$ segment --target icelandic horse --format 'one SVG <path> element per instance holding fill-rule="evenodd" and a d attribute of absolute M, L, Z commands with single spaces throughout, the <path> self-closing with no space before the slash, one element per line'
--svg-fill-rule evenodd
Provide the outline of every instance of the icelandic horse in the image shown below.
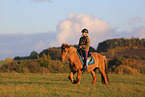
<path fill-rule="evenodd" d="M 69 66 L 71 70 L 71 71 L 68 77 L 70 81 L 74 84 L 80 84 L 81 76 L 81 75 L 83 71 L 82 69 L 83 67 L 81 60 L 77 52 L 77 49 L 74 47 L 68 44 L 62 44 L 61 48 L 61 52 L 60 59 L 62 62 L 66 60 L 67 59 L 69 60 L 70 64 L 70 66 Z M 104 84 L 109 84 L 108 75 L 107 76 L 108 71 L 107 66 L 107 61 L 104 55 L 103 57 L 101 54 L 95 52 L 91 52 L 89 53 L 93 56 L 95 63 L 91 65 L 88 65 L 88 71 L 86 72 L 91 72 L 93 79 L 92 85 L 93 84 L 97 83 L 96 82 L 97 77 L 95 73 L 96 69 L 100 69 L 99 70 L 101 74 L 102 82 Z M 78 73 L 76 80 L 73 79 L 73 77 L 75 73 Z"/>

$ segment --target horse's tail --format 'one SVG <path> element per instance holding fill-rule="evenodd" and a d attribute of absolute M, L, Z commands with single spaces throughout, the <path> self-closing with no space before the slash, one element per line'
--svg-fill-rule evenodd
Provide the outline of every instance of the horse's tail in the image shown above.
<path fill-rule="evenodd" d="M 108 83 L 109 81 L 108 73 L 109 73 L 107 61 L 106 57 L 104 56 L 105 67 L 105 71 L 107 79 Z"/>

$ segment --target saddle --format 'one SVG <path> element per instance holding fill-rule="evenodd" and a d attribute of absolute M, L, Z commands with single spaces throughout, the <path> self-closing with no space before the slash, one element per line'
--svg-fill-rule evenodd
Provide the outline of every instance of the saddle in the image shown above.
<path fill-rule="evenodd" d="M 88 52 L 88 56 L 87 61 L 88 61 L 88 65 L 94 64 L 95 63 L 94 60 L 93 56 L 89 53 L 91 52 Z M 84 65 L 84 59 L 82 51 L 82 49 L 78 49 L 77 51 L 79 56 L 81 60 L 83 65 Z"/>

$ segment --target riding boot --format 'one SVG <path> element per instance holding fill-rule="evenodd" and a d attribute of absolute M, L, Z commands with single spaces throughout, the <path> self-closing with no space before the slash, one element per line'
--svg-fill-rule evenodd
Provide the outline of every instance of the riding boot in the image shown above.
<path fill-rule="evenodd" d="M 83 71 L 84 70 L 86 70 L 86 60 L 84 59 Z"/>
<path fill-rule="evenodd" d="M 85 58 L 84 63 L 83 70 L 87 70 L 86 71 L 88 70 L 87 66 L 88 68 L 88 63 L 86 59 Z"/>
<path fill-rule="evenodd" d="M 84 62 L 83 70 L 87 70 L 88 63 L 87 60 L 88 55 L 88 51 L 83 50 Z"/>

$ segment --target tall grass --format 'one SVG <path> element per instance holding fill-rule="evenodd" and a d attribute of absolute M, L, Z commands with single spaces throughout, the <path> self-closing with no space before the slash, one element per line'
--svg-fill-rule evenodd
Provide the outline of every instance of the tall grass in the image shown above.
<path fill-rule="evenodd" d="M 90 74 L 86 73 L 83 74 L 82 77 L 80 85 L 77 85 L 71 84 L 67 77 L 69 75 L 65 73 L 63 74 L 51 74 L 53 73 L 41 75 L 42 74 L 9 74 L 1 73 L 0 76 L 0 97 L 59 97 L 67 97 L 65 96 L 74 97 L 98 97 L 102 96 L 104 97 L 121 96 L 125 97 L 132 96 L 140 97 L 144 97 L 145 93 L 145 75 L 127 75 L 111 74 L 109 75 L 110 83 L 112 84 L 106 85 L 102 84 L 101 81 L 100 75 L 96 75 L 98 76 L 96 84 L 94 85 L 91 84 L 92 80 L 92 76 Z"/>

